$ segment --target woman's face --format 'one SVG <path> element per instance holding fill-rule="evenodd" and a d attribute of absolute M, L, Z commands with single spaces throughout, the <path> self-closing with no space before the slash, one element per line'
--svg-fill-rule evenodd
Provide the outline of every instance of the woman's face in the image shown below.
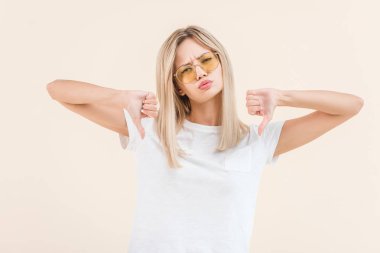
<path fill-rule="evenodd" d="M 223 82 L 221 65 L 220 62 L 216 69 L 211 72 L 207 74 L 199 65 L 197 58 L 201 55 L 206 52 L 210 52 L 209 49 L 204 47 L 192 38 L 187 38 L 177 47 L 177 53 L 175 58 L 174 71 L 180 66 L 187 63 L 192 63 L 198 65 L 195 67 L 196 71 L 196 79 L 190 83 L 184 83 L 184 84 L 177 82 L 180 89 L 180 94 L 182 95 L 186 94 L 189 98 L 191 100 L 198 103 L 202 103 L 207 101 L 216 96 L 223 88 Z M 208 80 L 212 81 L 210 88 L 206 89 L 200 89 L 199 86 L 203 80 Z"/>

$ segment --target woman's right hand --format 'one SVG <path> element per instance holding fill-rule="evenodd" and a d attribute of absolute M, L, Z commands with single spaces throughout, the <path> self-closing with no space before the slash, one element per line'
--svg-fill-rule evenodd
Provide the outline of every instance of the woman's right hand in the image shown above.
<path fill-rule="evenodd" d="M 145 135 L 145 131 L 141 124 L 141 119 L 146 117 L 150 117 L 155 118 L 158 116 L 158 101 L 154 93 L 148 91 L 132 90 L 126 90 L 125 93 L 126 98 L 125 99 L 125 106 L 123 106 L 129 113 L 132 119 L 140 133 L 140 134 L 143 139 Z"/>

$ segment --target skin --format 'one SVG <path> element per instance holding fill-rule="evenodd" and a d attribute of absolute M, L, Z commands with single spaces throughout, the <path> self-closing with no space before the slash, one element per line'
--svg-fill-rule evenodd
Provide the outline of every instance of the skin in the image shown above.
<path fill-rule="evenodd" d="M 319 137 L 358 114 L 364 105 L 364 100 L 356 95 L 334 91 L 322 90 L 282 90 L 270 88 L 262 88 L 260 89 L 251 89 L 246 91 L 246 106 L 247 110 L 250 115 L 257 115 L 263 118 L 259 126 L 258 133 L 261 136 L 266 127 L 273 117 L 275 110 L 278 106 L 282 106 L 313 109 L 315 111 L 300 117 L 285 120 L 274 155 L 276 156 L 297 148 L 306 144 Z M 211 125 L 217 125 L 217 109 L 220 104 L 220 92 L 223 87 L 221 71 L 214 71 L 208 75 L 203 72 L 201 68 L 197 67 L 198 75 L 198 79 L 192 83 L 180 86 L 183 94 L 187 94 L 192 102 L 195 106 L 195 112 L 190 115 L 189 120 L 200 124 Z M 191 48 L 195 51 L 191 54 L 187 51 L 183 52 L 179 51 L 179 55 L 178 64 L 186 63 L 187 60 L 180 61 L 186 55 L 192 60 L 202 53 L 202 46 L 196 44 L 192 41 L 187 41 L 188 43 L 183 45 L 185 49 Z M 217 81 L 214 89 L 211 88 L 205 92 L 197 89 L 198 85 L 204 78 Z M 151 112 L 154 118 L 156 108 L 153 94 L 151 94 L 152 99 Z"/>
<path fill-rule="evenodd" d="M 179 91 L 182 96 L 187 95 L 190 101 L 192 109 L 191 113 L 187 118 L 189 121 L 200 124 L 214 126 L 222 125 L 219 120 L 221 104 L 222 100 L 221 93 L 223 86 L 222 71 L 220 63 L 215 70 L 208 74 L 199 66 L 196 66 L 197 79 L 190 83 L 183 84 L 179 83 Z M 203 53 L 212 51 L 203 46 L 193 39 L 191 38 L 187 38 L 178 46 L 174 66 L 175 71 L 180 66 L 191 61 L 194 64 L 199 64 L 199 60 L 195 59 Z M 199 84 L 204 80 L 209 80 L 213 81 L 212 86 L 206 90 L 202 90 L 198 88 Z"/>
<path fill-rule="evenodd" d="M 247 90 L 246 99 L 247 112 L 251 115 L 257 115 L 263 117 L 257 133 L 261 136 L 267 125 L 272 119 L 277 106 L 283 106 L 314 109 L 315 111 L 303 116 L 286 120 L 283 126 L 274 155 L 276 156 L 301 146 L 315 139 L 356 115 L 364 105 L 364 100 L 360 97 L 350 94 L 333 91 L 321 90 L 281 90 L 270 88 Z M 143 91 L 117 90 L 79 81 L 58 79 L 48 84 L 47 89 L 51 97 L 69 109 L 98 124 L 109 129 L 127 136 L 129 135 L 125 122 L 122 109 L 127 108 L 142 137 L 144 137 L 144 130 L 140 122 L 142 117 L 158 117 L 158 108 L 157 99 L 154 93 Z M 222 72 L 220 64 L 215 70 L 208 74 L 196 65 L 197 78 L 193 83 L 179 84 L 180 94 L 189 96 L 192 107 L 192 111 L 187 119 L 192 122 L 212 126 L 220 125 L 218 112 L 221 105 L 221 92 L 223 88 Z M 190 61 L 198 65 L 196 58 L 203 53 L 210 51 L 189 37 L 179 45 L 175 61 L 175 68 Z M 212 87 L 207 90 L 201 90 L 197 87 L 204 79 L 213 80 Z"/>
<path fill-rule="evenodd" d="M 249 114 L 254 115 L 261 115 L 263 119 L 259 127 L 259 135 L 262 135 L 265 128 L 272 118 L 275 110 L 278 106 L 286 106 L 293 107 L 314 109 L 315 111 L 300 117 L 285 120 L 274 155 L 276 156 L 302 146 L 319 137 L 327 132 L 358 114 L 364 104 L 364 100 L 356 95 L 326 90 L 281 90 L 270 88 L 261 88 L 263 89 L 247 90 L 247 106 Z"/>
<path fill-rule="evenodd" d="M 144 129 L 141 123 L 141 118 L 148 117 L 157 118 L 159 106 L 155 94 L 149 91 L 133 90 L 119 90 L 81 81 L 57 79 L 47 84 L 46 88 L 51 98 L 57 101 L 68 109 L 101 126 L 121 134 L 125 136 L 129 136 L 128 128 L 125 121 L 123 109 L 128 111 L 142 138 L 146 135 Z"/>
<path fill-rule="evenodd" d="M 276 156 L 294 149 L 303 145 L 313 140 L 346 121 L 358 113 L 361 109 L 363 105 L 363 99 L 354 95 L 332 91 L 314 90 L 295 91 L 287 90 L 281 90 L 269 88 L 261 88 L 263 89 L 247 90 L 246 97 L 246 107 L 249 114 L 263 117 L 262 121 L 259 126 L 258 133 L 260 137 L 267 126 L 272 119 L 277 106 L 288 106 L 315 109 L 315 111 L 304 116 L 285 121 L 274 155 Z M 191 83 L 179 84 L 180 94 L 188 96 L 192 107 L 192 111 L 187 120 L 197 123 L 211 126 L 220 125 L 219 118 L 219 109 L 221 106 L 221 92 L 223 85 L 221 64 L 212 72 L 208 74 L 200 67 L 196 65 L 197 79 Z M 191 38 L 187 38 L 178 46 L 175 62 L 175 70 L 180 66 L 191 61 L 194 65 L 198 63 L 196 58 L 203 53 L 209 50 Z M 198 85 L 205 79 L 213 80 L 213 84 L 211 88 L 207 90 L 199 90 Z"/>

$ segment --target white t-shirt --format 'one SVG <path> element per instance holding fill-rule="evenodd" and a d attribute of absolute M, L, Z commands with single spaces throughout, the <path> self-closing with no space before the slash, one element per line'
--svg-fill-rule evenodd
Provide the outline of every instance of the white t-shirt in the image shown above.
<path fill-rule="evenodd" d="M 261 172 L 266 164 L 275 164 L 279 156 L 273 157 L 284 121 L 270 122 L 265 128 L 262 136 L 258 136 L 258 125 L 254 124 L 250 125 L 250 133 L 233 149 L 219 153 L 213 151 L 217 144 L 220 126 L 210 126 L 198 124 L 186 120 L 183 127 L 177 135 L 177 140 L 182 149 L 191 155 L 185 158 L 178 158 L 183 167 L 178 169 L 172 169 L 168 167 L 164 153 L 158 138 L 153 130 L 154 118 L 142 118 L 141 122 L 145 130 L 145 137 L 142 139 L 127 110 L 123 109 L 129 132 L 129 137 L 119 134 L 120 142 L 123 148 L 131 151 L 135 154 L 137 167 L 137 205 L 129 245 L 128 253 L 248 253 L 251 234 L 253 228 L 256 199 Z"/>

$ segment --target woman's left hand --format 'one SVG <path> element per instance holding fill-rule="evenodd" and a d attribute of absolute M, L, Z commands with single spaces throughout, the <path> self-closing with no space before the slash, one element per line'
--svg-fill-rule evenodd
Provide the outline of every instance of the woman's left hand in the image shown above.
<path fill-rule="evenodd" d="M 261 136 L 263 131 L 266 126 L 272 119 L 275 109 L 278 104 L 278 98 L 279 90 L 270 88 L 262 88 L 264 89 L 247 90 L 246 99 L 247 100 L 246 105 L 249 115 L 256 115 L 263 116 L 263 120 L 260 125 L 258 131 L 259 135 Z"/>

